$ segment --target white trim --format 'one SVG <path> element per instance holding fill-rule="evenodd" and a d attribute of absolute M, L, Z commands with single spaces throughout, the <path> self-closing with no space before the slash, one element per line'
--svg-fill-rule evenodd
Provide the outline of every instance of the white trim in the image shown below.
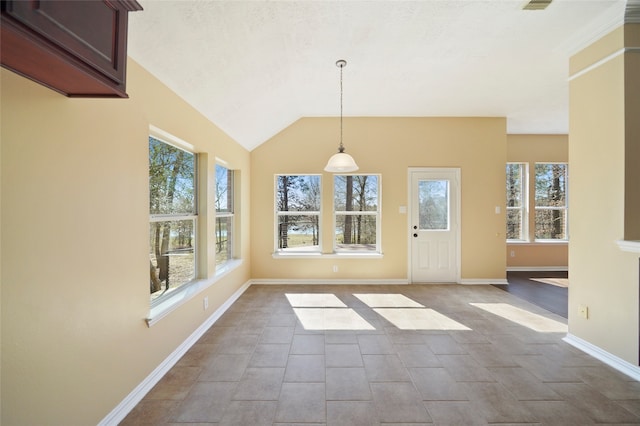
<path fill-rule="evenodd" d="M 566 40 L 552 50 L 563 53 L 567 56 L 572 56 L 578 52 L 589 46 L 614 30 L 624 24 L 624 6 L 618 2 L 599 14 L 598 18 L 593 20 L 585 25 L 578 31 Z"/>
<path fill-rule="evenodd" d="M 181 149 L 186 149 L 195 154 L 195 149 L 194 145 L 155 126 L 149 124 L 149 133 L 155 138 L 159 139 L 163 142 Z"/>
<path fill-rule="evenodd" d="M 253 285 L 332 285 L 405 285 L 409 284 L 409 280 L 404 278 L 400 279 L 253 279 L 249 281 Z"/>
<path fill-rule="evenodd" d="M 360 252 L 354 251 L 352 252 L 346 251 L 344 252 L 330 253 L 308 252 L 309 253 L 301 252 L 277 252 L 272 254 L 272 258 L 277 259 L 311 259 L 315 258 L 330 259 L 347 258 L 354 259 L 352 258 L 367 259 L 380 259 L 384 257 L 383 253 L 373 252 Z"/>
<path fill-rule="evenodd" d="M 640 241 L 636 240 L 637 241 L 629 240 L 617 240 L 616 243 L 618 247 L 621 251 L 636 253 L 640 253 Z"/>
<path fill-rule="evenodd" d="M 163 361 L 130 393 L 97 425 L 100 426 L 107 426 L 116 425 L 126 417 L 129 413 L 144 397 L 181 358 L 198 340 L 247 289 L 252 284 L 248 281 L 233 294 L 183 342 Z"/>
<path fill-rule="evenodd" d="M 568 266 L 513 266 L 505 268 L 508 271 L 514 271 L 512 272 L 519 271 L 531 272 L 538 271 L 542 272 L 559 271 L 567 271 L 569 270 Z"/>
<path fill-rule="evenodd" d="M 571 81 L 593 70 L 615 58 L 625 53 L 625 48 L 622 48 L 617 51 L 603 58 L 592 64 L 569 76 L 568 81 Z"/>
<path fill-rule="evenodd" d="M 577 348 L 617 370 L 635 380 L 640 381 L 640 367 L 634 365 L 578 337 L 568 333 L 563 340 L 569 344 Z"/>
<path fill-rule="evenodd" d="M 507 285 L 509 284 L 507 280 L 508 279 L 503 278 L 497 279 L 499 278 L 494 278 L 492 279 L 460 279 L 459 283 L 465 285 L 490 285 L 494 284 Z"/>

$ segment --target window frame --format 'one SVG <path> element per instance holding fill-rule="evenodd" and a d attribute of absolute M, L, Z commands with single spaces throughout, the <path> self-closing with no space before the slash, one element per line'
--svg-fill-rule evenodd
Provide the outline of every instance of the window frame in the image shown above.
<path fill-rule="evenodd" d="M 381 255 L 382 239 L 381 230 L 382 226 L 382 175 L 378 173 L 345 173 L 343 174 L 334 174 L 332 190 L 332 217 L 333 224 L 332 243 L 333 253 L 341 255 L 353 255 L 357 256 L 364 255 Z M 375 211 L 336 211 L 336 178 L 340 176 L 375 176 L 377 180 L 376 190 L 377 202 Z M 365 250 L 341 249 L 337 247 L 336 234 L 337 236 L 337 217 L 340 215 L 361 216 L 375 216 L 376 222 L 376 239 L 375 250 Z"/>
<path fill-rule="evenodd" d="M 236 242 L 236 171 L 228 167 L 226 162 L 216 161 L 215 166 L 214 185 L 216 192 L 215 207 L 214 205 L 215 215 L 214 228 L 213 232 L 214 236 L 214 244 L 216 245 L 215 258 L 215 271 L 218 272 L 228 266 L 232 261 L 236 260 L 236 254 L 235 250 Z M 227 236 L 227 259 L 219 264 L 218 262 L 217 239 L 218 219 L 230 219 L 230 223 L 227 224 L 227 232 L 231 231 L 231 237 Z M 227 181 L 227 198 L 231 198 L 227 205 L 230 211 L 223 211 L 218 209 L 218 167 L 226 169 Z M 229 180 L 231 181 L 229 185 Z"/>
<path fill-rule="evenodd" d="M 516 210 L 520 211 L 521 224 L 520 229 L 520 238 L 508 238 L 505 240 L 509 243 L 526 243 L 530 242 L 529 225 L 529 162 L 507 162 L 506 165 L 519 165 L 521 178 L 520 189 L 521 198 L 519 207 L 510 207 L 508 204 L 508 195 L 506 192 L 505 221 L 505 227 L 508 226 L 508 212 Z M 505 166 L 505 184 L 508 182 L 507 171 Z M 507 187 L 504 191 L 508 191 Z"/>
<path fill-rule="evenodd" d="M 165 213 L 157 214 L 151 214 L 151 208 L 150 197 L 149 200 L 149 232 L 151 232 L 151 224 L 161 222 L 193 221 L 193 275 L 191 279 L 155 298 L 152 298 L 150 293 L 150 307 L 152 310 L 183 291 L 199 279 L 199 254 L 200 250 L 199 231 L 199 211 L 200 207 L 199 184 L 199 156 L 192 145 L 168 133 L 156 128 L 151 127 L 147 139 L 149 145 L 151 137 L 157 141 L 183 151 L 193 156 L 193 214 L 187 214 L 182 213 L 170 214 Z M 151 198 L 151 187 L 148 194 Z"/>
<path fill-rule="evenodd" d="M 569 240 L 569 225 L 568 216 L 569 194 L 569 179 L 568 162 L 535 162 L 533 174 L 534 190 L 533 201 L 534 207 L 533 220 L 534 224 L 533 233 L 534 242 L 539 243 L 567 243 Z M 536 165 L 564 165 L 564 207 L 542 206 L 538 206 L 535 191 L 537 180 Z M 536 237 L 538 222 L 536 212 L 544 210 L 555 210 L 564 211 L 564 238 L 538 238 Z"/>
<path fill-rule="evenodd" d="M 323 208 L 322 197 L 323 199 L 322 174 L 310 173 L 304 174 L 280 173 L 274 175 L 274 255 L 279 256 L 316 256 L 322 254 L 322 228 Z M 318 177 L 319 210 L 307 210 L 301 211 L 291 210 L 278 210 L 279 182 L 279 178 L 283 176 L 308 177 Z M 280 224 L 280 216 L 317 216 L 318 232 L 318 247 L 312 250 L 297 248 L 279 248 Z"/>

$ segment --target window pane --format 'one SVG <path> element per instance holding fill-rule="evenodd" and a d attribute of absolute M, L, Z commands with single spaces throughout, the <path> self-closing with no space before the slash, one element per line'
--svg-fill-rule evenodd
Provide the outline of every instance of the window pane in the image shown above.
<path fill-rule="evenodd" d="M 536 224 L 535 237 L 537 239 L 566 239 L 566 231 L 565 227 L 566 221 L 566 211 L 557 209 L 536 209 L 535 214 L 535 220 Z"/>
<path fill-rule="evenodd" d="M 309 249 L 309 251 L 317 251 L 319 248 L 319 226 L 318 215 L 282 215 L 278 217 L 278 248 L 283 250 L 290 249 Z"/>
<path fill-rule="evenodd" d="M 336 215 L 336 249 L 344 250 L 365 251 L 376 251 L 376 221 L 377 215 L 356 215 Z"/>
<path fill-rule="evenodd" d="M 149 173 L 150 195 L 150 214 L 196 214 L 195 195 L 195 155 L 172 146 L 152 137 L 149 137 Z"/>
<path fill-rule="evenodd" d="M 535 205 L 543 207 L 562 207 L 566 206 L 566 164 L 535 164 Z"/>
<path fill-rule="evenodd" d="M 507 209 L 507 239 L 511 239 L 515 240 L 522 239 L 522 209 Z"/>
<path fill-rule="evenodd" d="M 449 182 L 446 180 L 423 180 L 419 182 L 419 226 L 420 230 L 445 230 L 449 229 Z"/>
<path fill-rule="evenodd" d="M 520 207 L 522 204 L 522 164 L 507 164 L 506 171 L 507 207 Z"/>
<path fill-rule="evenodd" d="M 276 199 L 278 211 L 312 211 L 316 212 L 320 210 L 320 201 L 321 197 L 320 188 L 320 176 L 314 175 L 305 175 L 301 176 L 287 175 L 285 176 L 277 176 L 277 190 Z"/>
<path fill-rule="evenodd" d="M 150 290 L 152 300 L 170 291 L 179 287 L 195 278 L 195 258 L 194 254 L 195 236 L 195 220 L 178 220 L 174 221 L 153 222 L 150 225 L 150 253 L 151 271 Z"/>
<path fill-rule="evenodd" d="M 334 195 L 335 211 L 377 211 L 378 207 L 378 176 L 372 175 L 336 175 L 334 178 Z"/>
<path fill-rule="evenodd" d="M 216 228 L 215 232 L 216 238 L 216 267 L 227 261 L 232 259 L 232 255 L 233 217 L 218 217 L 216 220 Z"/>
<path fill-rule="evenodd" d="M 233 171 L 219 165 L 216 165 L 216 174 L 215 185 L 216 195 L 215 202 L 216 212 L 222 212 L 229 213 L 233 212 Z"/>

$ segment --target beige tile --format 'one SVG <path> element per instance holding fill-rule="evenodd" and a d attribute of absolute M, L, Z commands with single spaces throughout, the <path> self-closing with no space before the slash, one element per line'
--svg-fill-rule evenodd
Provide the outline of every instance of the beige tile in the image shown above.
<path fill-rule="evenodd" d="M 480 416 L 473 404 L 467 401 L 426 401 L 425 405 L 434 423 L 439 426 L 464 426 L 487 425 L 486 420 Z"/>
<path fill-rule="evenodd" d="M 591 425 L 596 423 L 580 410 L 565 401 L 523 401 L 522 403 L 535 417 L 545 425 L 561 426 L 572 425 Z"/>
<path fill-rule="evenodd" d="M 245 373 L 244 377 L 240 381 L 233 396 L 233 400 L 259 400 L 264 401 L 273 400 L 277 400 L 279 396 L 284 376 L 284 368 L 248 368 Z"/>
<path fill-rule="evenodd" d="M 201 372 L 201 367 L 181 367 L 175 366 L 159 381 L 145 397 L 147 399 L 162 399 L 167 400 L 169 399 L 180 400 L 184 399 L 191 388 L 197 380 Z"/>
<path fill-rule="evenodd" d="M 494 382 L 495 380 L 486 368 L 479 364 L 474 358 L 469 355 L 437 355 L 438 358 L 443 366 L 454 379 L 459 382 Z"/>
<path fill-rule="evenodd" d="M 515 360 L 512 355 L 503 352 L 491 344 L 485 343 L 480 343 L 478 344 L 475 343 L 471 344 L 463 344 L 466 351 L 481 365 L 485 367 L 519 367 L 519 364 Z"/>
<path fill-rule="evenodd" d="M 218 425 L 221 426 L 271 426 L 274 418 L 277 405 L 277 401 L 232 401 L 226 409 L 224 416 Z"/>
<path fill-rule="evenodd" d="M 283 344 L 290 344 L 293 338 L 294 330 L 294 326 L 284 327 L 279 327 L 265 327 L 260 338 L 260 343 Z"/>
<path fill-rule="evenodd" d="M 327 401 L 327 426 L 370 426 L 378 423 L 374 408 L 371 402 L 365 401 Z"/>
<path fill-rule="evenodd" d="M 149 400 L 145 399 L 137 404 L 134 408 L 119 425 L 124 426 L 153 425 L 153 426 L 166 424 L 166 422 L 172 419 L 179 406 L 180 401 L 168 400 Z"/>
<path fill-rule="evenodd" d="M 176 422 L 219 422 L 222 418 L 226 408 L 236 387 L 236 383 L 222 382 L 199 382 L 194 385 L 186 398 L 176 410 L 174 418 L 172 420 Z"/>
<path fill-rule="evenodd" d="M 325 354 L 325 337 L 322 333 L 317 335 L 311 334 L 297 334 L 293 336 L 290 354 Z"/>
<path fill-rule="evenodd" d="M 489 423 L 534 423 L 538 421 L 536 417 L 502 385 L 498 383 L 469 382 L 460 384 L 464 387 L 469 400 L 481 416 Z"/>
<path fill-rule="evenodd" d="M 598 423 L 614 423 L 633 422 L 640 423 L 640 418 L 613 401 L 608 399 L 591 387 L 583 383 L 549 383 L 548 386 L 561 396 L 568 402 L 586 414 Z"/>
<path fill-rule="evenodd" d="M 407 370 L 402 363 L 399 357 L 395 355 L 364 355 L 362 356 L 367 376 L 369 382 L 396 382 L 411 381 Z"/>
<path fill-rule="evenodd" d="M 426 344 L 421 345 L 401 344 L 395 344 L 396 352 L 405 366 L 406 368 L 419 367 L 440 367 L 441 365 L 439 360 Z"/>
<path fill-rule="evenodd" d="M 609 399 L 616 400 L 640 400 L 640 382 L 635 381 L 605 365 L 593 367 L 585 367 L 579 368 L 579 375 L 583 382 L 595 388 Z"/>
<path fill-rule="evenodd" d="M 421 400 L 417 395 L 416 389 L 411 382 L 391 383 L 376 382 L 370 384 L 377 416 L 382 423 L 398 423 L 402 422 L 411 423 L 425 422 L 430 423 L 432 420 L 423 404 Z"/>
<path fill-rule="evenodd" d="M 198 379 L 200 381 L 236 381 L 240 380 L 248 364 L 251 354 L 216 354 L 206 365 Z"/>
<path fill-rule="evenodd" d="M 236 334 L 228 338 L 225 338 L 224 341 L 217 342 L 217 353 L 230 354 L 243 354 L 252 353 L 255 349 L 258 341 L 259 335 L 241 334 Z"/>
<path fill-rule="evenodd" d="M 357 336 L 359 347 L 362 354 L 395 354 L 395 349 L 390 340 L 384 335 L 370 334 L 372 335 L 363 335 L 361 334 Z"/>
<path fill-rule="evenodd" d="M 274 313 L 270 318 L 266 326 L 284 326 L 295 327 L 297 320 L 297 318 L 293 312 L 292 308 L 289 308 L 290 313 Z"/>
<path fill-rule="evenodd" d="M 177 367 L 187 367 L 191 366 L 200 367 L 207 364 L 211 358 L 215 355 L 216 347 L 214 344 L 210 344 L 202 343 L 198 342 L 189 349 L 176 364 Z"/>
<path fill-rule="evenodd" d="M 325 382 L 325 359 L 324 355 L 290 355 L 288 361 L 285 373 L 284 380 L 286 382 Z"/>
<path fill-rule="evenodd" d="M 288 423 L 297 422 L 318 422 L 322 423 L 326 422 L 325 383 L 284 383 L 282 388 L 275 419 L 276 422 Z"/>
<path fill-rule="evenodd" d="M 286 367 L 290 345 L 286 344 L 258 344 L 249 362 L 249 367 Z"/>
<path fill-rule="evenodd" d="M 325 337 L 325 344 L 357 344 L 358 342 L 356 333 L 352 331 L 327 331 L 324 333 Z"/>
<path fill-rule="evenodd" d="M 326 366 L 329 367 L 359 367 L 363 366 L 362 356 L 358 344 L 325 344 Z"/>
<path fill-rule="evenodd" d="M 444 368 L 411 368 L 409 370 L 414 384 L 418 390 L 422 399 L 426 401 L 428 400 L 437 401 L 464 401 L 468 400 L 465 390 L 460 383 L 456 382 Z"/>
<path fill-rule="evenodd" d="M 350 400 L 355 401 L 372 399 L 369 383 L 364 368 L 326 368 L 326 400 Z"/>
<path fill-rule="evenodd" d="M 562 398 L 544 383 L 526 370 L 522 368 L 500 368 L 490 367 L 489 370 L 493 376 L 500 383 L 514 395 L 519 400 L 562 400 Z"/>

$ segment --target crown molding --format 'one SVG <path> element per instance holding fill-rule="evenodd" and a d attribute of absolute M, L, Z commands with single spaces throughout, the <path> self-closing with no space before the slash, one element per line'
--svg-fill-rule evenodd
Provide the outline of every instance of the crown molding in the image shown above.
<path fill-rule="evenodd" d="M 626 6 L 624 19 L 624 23 L 640 23 L 640 0 L 628 0 Z"/>

